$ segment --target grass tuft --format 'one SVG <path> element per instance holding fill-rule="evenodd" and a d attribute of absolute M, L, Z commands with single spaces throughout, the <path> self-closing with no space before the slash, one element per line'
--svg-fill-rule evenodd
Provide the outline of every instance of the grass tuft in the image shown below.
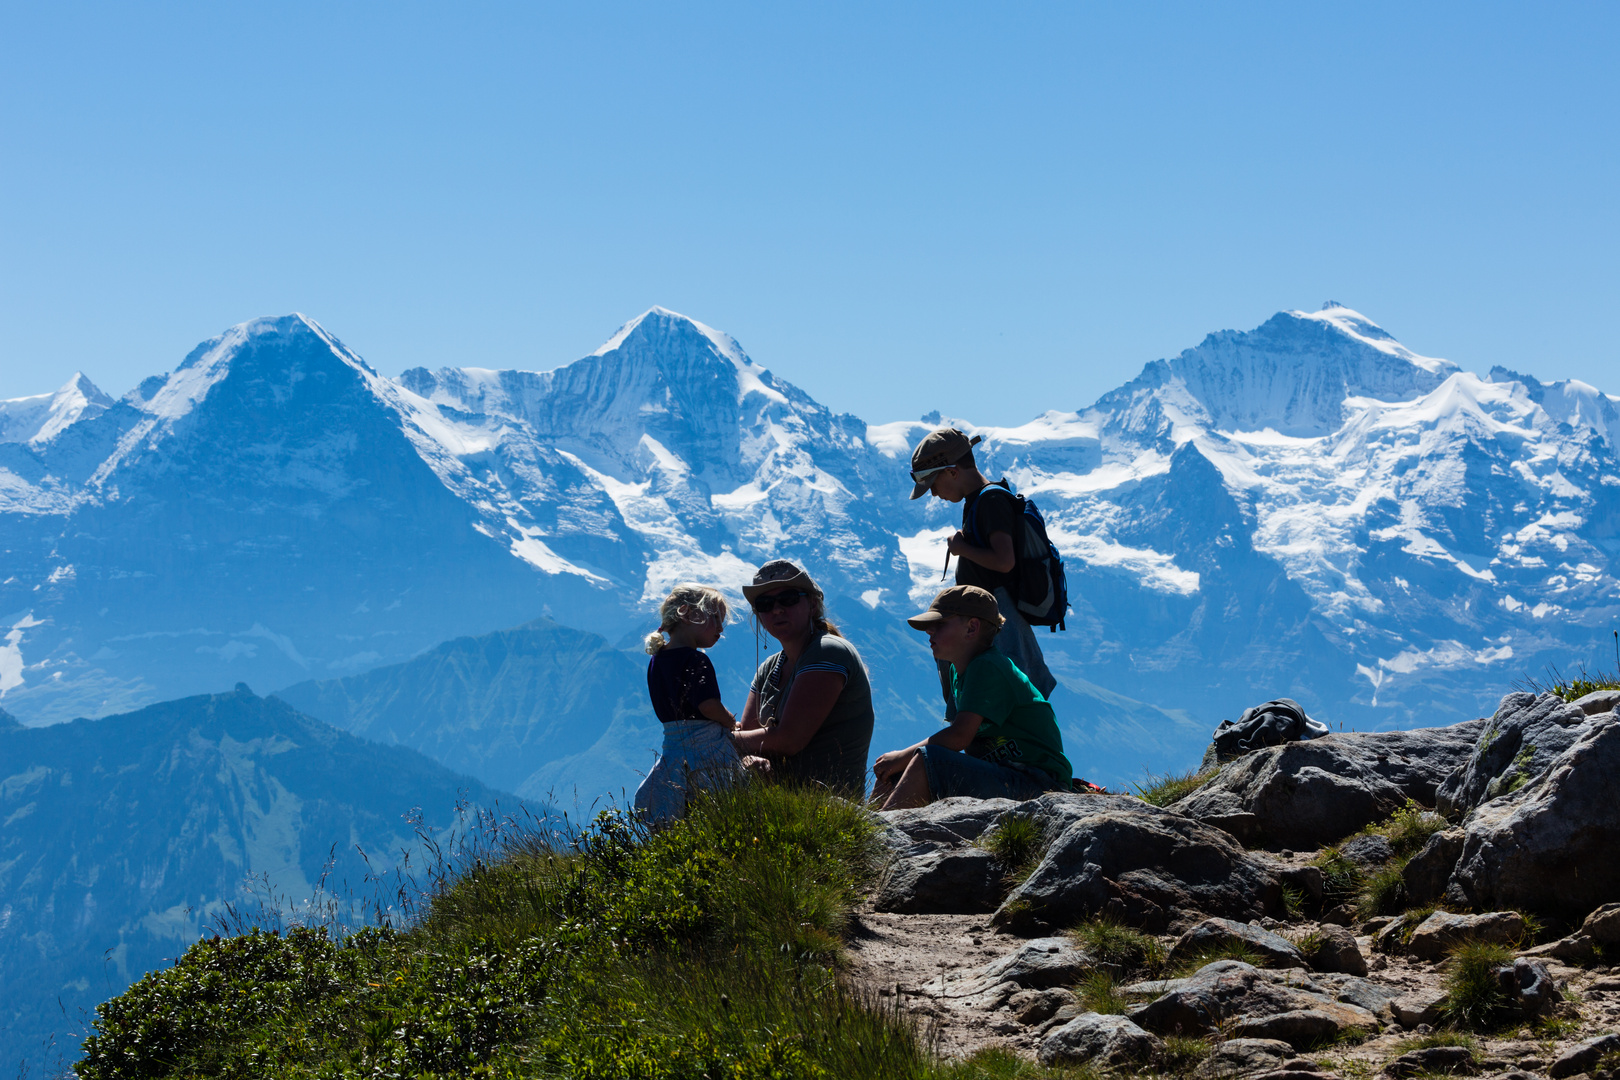
<path fill-rule="evenodd" d="M 1071 932 L 1096 963 L 1116 968 L 1123 974 L 1156 974 L 1164 968 L 1167 955 L 1164 945 L 1154 936 L 1126 926 L 1106 916 L 1099 916 L 1082 923 Z"/>
<path fill-rule="evenodd" d="M 1480 1049 L 1478 1040 L 1474 1035 L 1453 1029 L 1443 1028 L 1427 1034 L 1404 1039 L 1396 1044 L 1395 1049 L 1398 1054 L 1438 1047 L 1466 1047 L 1478 1059 Z"/>
<path fill-rule="evenodd" d="M 1102 1014 L 1122 1014 L 1132 1001 L 1120 992 L 1114 975 L 1105 970 L 1097 969 L 1087 974 L 1076 987 L 1076 992 L 1082 1007 L 1087 1011 Z"/>
<path fill-rule="evenodd" d="M 1003 869 L 1004 882 L 1009 886 L 1020 884 L 1034 871 L 1044 853 L 1045 841 L 1043 830 L 1039 822 L 1030 815 L 1010 814 L 1001 819 L 981 842 L 981 846 L 992 853 Z"/>
<path fill-rule="evenodd" d="M 1405 864 L 1403 860 L 1392 860 L 1383 867 L 1366 876 L 1356 904 L 1357 915 L 1363 919 L 1400 912 L 1406 898 L 1404 878 L 1402 873 Z"/>
<path fill-rule="evenodd" d="M 1505 946 L 1493 943 L 1467 942 L 1452 948 L 1450 966 L 1444 984 L 1448 995 L 1445 1010 L 1448 1021 L 1457 1028 L 1479 1031 L 1491 1030 L 1501 1022 L 1506 1001 L 1495 974 L 1495 968 L 1513 961 L 1513 952 Z"/>
<path fill-rule="evenodd" d="M 1179 1035 L 1170 1035 L 1164 1038 L 1161 1061 L 1162 1071 L 1173 1076 L 1187 1074 L 1211 1054 L 1213 1047 L 1210 1042 L 1204 1039 Z"/>
<path fill-rule="evenodd" d="M 1311 862 L 1321 870 L 1324 881 L 1324 907 L 1329 908 L 1356 900 L 1366 883 L 1366 873 L 1357 863 L 1343 855 L 1336 847 L 1327 847 Z"/>
<path fill-rule="evenodd" d="M 1548 677 L 1546 683 L 1529 676 L 1512 684 L 1517 688 L 1536 694 L 1551 692 L 1567 702 L 1572 702 L 1595 691 L 1620 689 L 1620 674 L 1611 674 L 1603 672 L 1589 673 L 1583 664 L 1576 676 L 1566 676 L 1555 666 L 1549 665 L 1546 669 Z"/>
<path fill-rule="evenodd" d="M 1218 774 L 1218 768 L 1204 772 L 1188 771 L 1183 773 L 1149 774 L 1144 784 L 1132 786 L 1138 798 L 1152 805 L 1166 807 L 1198 789 Z"/>

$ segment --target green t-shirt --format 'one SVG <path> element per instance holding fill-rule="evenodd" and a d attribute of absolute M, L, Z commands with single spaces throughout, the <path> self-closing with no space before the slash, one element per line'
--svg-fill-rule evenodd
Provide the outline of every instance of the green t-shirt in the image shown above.
<path fill-rule="evenodd" d="M 967 752 L 974 756 L 998 764 L 1018 763 L 1044 770 L 1065 789 L 1072 781 L 1072 767 L 1063 753 L 1062 741 L 1051 706 L 1012 660 L 992 648 L 975 657 L 964 674 L 952 669 L 952 689 L 958 712 L 974 712 L 984 718 Z"/>

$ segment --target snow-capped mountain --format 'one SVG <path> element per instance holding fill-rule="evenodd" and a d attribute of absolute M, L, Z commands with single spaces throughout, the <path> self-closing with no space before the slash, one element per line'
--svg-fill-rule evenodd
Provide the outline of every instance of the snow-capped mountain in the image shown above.
<path fill-rule="evenodd" d="M 246 682 L 267 686 L 341 677 L 407 659 L 441 640 L 513 626 L 541 614 L 629 645 L 670 582 L 698 577 L 734 592 L 756 564 L 778 554 L 803 560 L 830 590 L 835 613 L 870 637 L 874 685 L 888 688 L 895 723 L 926 723 L 935 690 L 899 617 L 936 587 L 957 508 L 907 499 L 909 446 L 937 420 L 872 425 L 828 410 L 750 358 L 730 336 L 658 307 L 625 325 L 593 355 L 544 373 L 453 366 L 386 379 L 306 317 L 254 320 L 202 345 L 176 370 L 49 432 L 22 422 L 0 447 L 0 545 L 9 559 L 0 590 L 0 690 L 6 708 L 32 724 Z M 1163 768 L 1194 732 L 1266 697 L 1292 695 L 1330 722 L 1377 728 L 1476 715 L 1512 680 L 1552 664 L 1598 663 L 1620 600 L 1613 569 L 1620 531 L 1617 401 L 1594 388 L 1495 371 L 1485 378 L 1407 349 L 1366 317 L 1333 304 L 1318 313 L 1283 312 L 1252 332 L 1221 331 L 1079 411 L 1052 410 L 1017 428 L 979 428 L 985 466 L 1038 500 L 1069 563 L 1075 604 L 1067 633 L 1041 637 L 1070 706 L 1070 737 L 1098 756 L 1137 754 Z M 751 667 L 751 651 L 735 632 L 721 651 L 735 682 Z M 1090 719 L 1131 716 L 1128 730 Z"/>

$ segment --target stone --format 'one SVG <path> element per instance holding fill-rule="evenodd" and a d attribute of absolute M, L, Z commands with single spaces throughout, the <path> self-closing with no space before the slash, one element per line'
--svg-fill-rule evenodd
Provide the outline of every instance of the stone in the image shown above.
<path fill-rule="evenodd" d="M 1411 1051 L 1403 1054 L 1385 1068 L 1385 1074 L 1400 1080 L 1422 1074 L 1453 1074 L 1472 1073 L 1476 1067 L 1472 1050 L 1464 1046 L 1434 1046 Z"/>
<path fill-rule="evenodd" d="M 1605 1055 L 1620 1049 L 1620 1035 L 1608 1034 L 1588 1039 L 1567 1050 L 1548 1067 L 1547 1074 L 1551 1080 L 1557 1080 L 1590 1071 Z"/>
<path fill-rule="evenodd" d="M 1387 817 L 1411 801 L 1433 806 L 1437 788 L 1472 752 L 1486 721 L 1471 721 L 1449 727 L 1375 733 L 1336 733 L 1308 741 L 1283 744 L 1250 753 L 1222 767 L 1220 774 L 1173 805 L 1172 809 L 1231 833 L 1246 845 L 1312 849 L 1335 842 Z"/>
<path fill-rule="evenodd" d="M 1269 930 L 1222 918 L 1212 918 L 1203 921 L 1184 933 L 1172 948 L 1169 958 L 1172 963 L 1211 953 L 1235 945 L 1241 945 L 1256 954 L 1269 967 L 1306 967 L 1306 962 L 1298 947 L 1291 941 Z"/>
<path fill-rule="evenodd" d="M 1422 849 L 1410 859 L 1401 871 L 1408 904 L 1418 906 L 1435 902 L 1443 895 L 1463 847 L 1464 829 L 1452 828 L 1432 834 Z"/>
<path fill-rule="evenodd" d="M 1026 941 L 1015 950 L 977 969 L 962 973 L 949 973 L 926 984 L 923 992 L 936 996 L 952 998 L 973 997 L 1002 984 L 1010 984 L 1014 989 L 1038 989 L 1071 984 L 1095 966 L 1091 958 L 1065 937 L 1045 937 Z"/>
<path fill-rule="evenodd" d="M 1364 977 L 1368 972 L 1367 962 L 1357 943 L 1355 935 L 1341 925 L 1320 925 L 1315 932 L 1319 937 L 1319 944 L 1307 958 L 1309 966 L 1316 972 L 1337 972 Z"/>
<path fill-rule="evenodd" d="M 1355 975 L 1339 973 L 1320 973 L 1311 976 L 1310 983 L 1317 991 L 1338 1001 L 1358 1006 L 1373 1014 L 1383 1023 L 1394 1022 L 1393 1002 L 1401 996 L 1401 990 L 1388 984 L 1375 982 Z"/>
<path fill-rule="evenodd" d="M 1535 958 L 1552 958 L 1575 964 L 1585 964 L 1594 959 L 1598 949 L 1620 943 L 1620 902 L 1603 905 L 1588 915 L 1576 933 L 1550 943 L 1524 950 L 1520 955 Z"/>
<path fill-rule="evenodd" d="M 1391 1011 L 1396 1021 L 1408 1028 L 1414 1028 L 1421 1024 L 1438 1024 L 1443 1018 L 1448 996 L 1442 989 L 1425 989 L 1399 996 L 1391 1004 Z"/>
<path fill-rule="evenodd" d="M 1227 834 L 1178 813 L 1130 798 L 1053 792 L 1018 808 L 1038 820 L 1051 841 L 1035 870 L 1009 894 L 993 918 L 995 925 L 1023 933 L 1068 926 L 1091 915 L 1107 914 L 1127 924 L 1156 932 L 1165 928 L 1174 917 L 1190 912 L 1247 918 L 1284 914 L 1279 882 Z"/>
<path fill-rule="evenodd" d="M 1504 696 L 1492 718 L 1485 724 L 1471 755 L 1438 787 L 1435 804 L 1440 813 L 1453 821 L 1488 800 L 1508 794 L 1545 772 L 1552 762 L 1574 742 L 1587 718 L 1585 712 L 1549 692 L 1539 696 L 1517 691 Z"/>
<path fill-rule="evenodd" d="M 1075 1004 L 1077 1000 L 1073 992 L 1062 988 L 1041 990 L 1023 990 L 1011 996 L 1006 1004 L 1020 1024 L 1027 1026 L 1038 1025 L 1052 1018 L 1063 1006 Z"/>
<path fill-rule="evenodd" d="M 1375 834 L 1369 834 L 1354 837 L 1340 845 L 1339 850 L 1343 856 L 1359 865 L 1364 870 L 1371 871 L 1379 869 L 1395 855 L 1393 847 L 1385 836 Z"/>
<path fill-rule="evenodd" d="M 1322 1009 L 1297 1009 L 1260 1016 L 1240 1016 L 1230 1029 L 1235 1037 L 1269 1039 L 1277 1039 L 1298 1047 L 1307 1047 L 1334 1038 L 1347 1027 L 1362 1026 L 1344 1023 L 1343 1017 Z M 1364 1026 L 1375 1028 L 1375 1023 Z"/>
<path fill-rule="evenodd" d="M 1610 712 L 1589 718 L 1579 726 L 1578 736 L 1558 758 L 1520 789 L 1479 804 L 1466 818 L 1463 849 L 1447 889 L 1447 899 L 1482 911 L 1522 908 L 1573 920 L 1620 896 L 1620 861 L 1611 857 L 1620 844 L 1620 801 L 1613 797 L 1613 779 L 1620 774 L 1620 719 Z"/>
<path fill-rule="evenodd" d="M 1295 1053 L 1291 1045 L 1281 1040 L 1252 1038 L 1234 1038 L 1218 1044 L 1193 1072 L 1195 1080 L 1234 1080 L 1275 1069 Z"/>
<path fill-rule="evenodd" d="M 901 852 L 887 867 L 874 896 L 873 905 L 876 911 L 915 914 L 969 914 L 993 912 L 1002 898 L 1004 870 L 989 851 L 971 846 L 941 847 L 932 843 L 922 843 Z"/>
<path fill-rule="evenodd" d="M 1519 957 L 1511 964 L 1497 967 L 1496 974 L 1509 1008 L 1517 1011 L 1522 1019 L 1534 1019 L 1554 1007 L 1563 998 L 1546 966 L 1541 960 Z"/>
<path fill-rule="evenodd" d="M 905 834 L 913 841 L 930 841 L 953 844 L 975 841 L 1004 814 L 1019 804 L 1012 799 L 978 799 L 967 797 L 949 797 L 919 808 L 877 812 L 880 822 Z"/>
<path fill-rule="evenodd" d="M 1154 1062 L 1160 1055 L 1163 1046 L 1160 1040 L 1124 1016 L 1083 1013 L 1047 1035 L 1040 1045 L 1037 1056 L 1041 1065 L 1090 1064 L 1115 1067 Z"/>
<path fill-rule="evenodd" d="M 1421 959 L 1432 961 L 1443 957 L 1455 946 L 1469 940 L 1514 945 L 1524 936 L 1526 929 L 1523 917 L 1515 911 L 1500 911 L 1477 915 L 1457 914 L 1437 910 L 1427 917 L 1413 932 L 1407 946 L 1408 953 Z"/>
<path fill-rule="evenodd" d="M 1373 933 L 1373 948 L 1379 952 L 1394 955 L 1405 953 L 1408 924 L 1407 916 L 1402 915 L 1391 920 L 1380 929 Z"/>
<path fill-rule="evenodd" d="M 1599 690 L 1585 695 L 1571 704 L 1580 709 L 1588 716 L 1595 715 L 1600 713 L 1620 711 L 1620 690 Z"/>
<path fill-rule="evenodd" d="M 1379 1026 L 1375 1015 L 1362 1007 L 1337 1000 L 1317 990 L 1300 972 L 1266 972 L 1237 961 L 1219 961 L 1205 966 L 1187 980 L 1181 989 L 1165 994 L 1154 1001 L 1128 1010 L 1127 1015 L 1143 1028 L 1161 1034 L 1203 1035 L 1219 1029 L 1244 1037 L 1279 1038 L 1300 1048 L 1351 1030 L 1374 1031 Z"/>

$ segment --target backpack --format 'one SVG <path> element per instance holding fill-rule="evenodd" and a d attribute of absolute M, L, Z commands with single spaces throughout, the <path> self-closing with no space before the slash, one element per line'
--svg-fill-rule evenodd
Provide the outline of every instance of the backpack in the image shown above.
<path fill-rule="evenodd" d="M 1053 632 L 1066 628 L 1066 613 L 1069 607 L 1066 579 L 1062 558 L 1048 536 L 1043 518 L 1034 501 L 1013 493 L 1002 481 L 992 484 L 983 489 L 974 504 L 970 531 L 976 546 L 988 547 L 987 539 L 979 535 L 977 519 L 980 501 L 993 490 L 999 490 L 1015 501 L 1023 527 L 1022 535 L 1013 537 L 1017 561 L 1013 600 L 1019 612 L 1031 626 L 1049 626 Z"/>

